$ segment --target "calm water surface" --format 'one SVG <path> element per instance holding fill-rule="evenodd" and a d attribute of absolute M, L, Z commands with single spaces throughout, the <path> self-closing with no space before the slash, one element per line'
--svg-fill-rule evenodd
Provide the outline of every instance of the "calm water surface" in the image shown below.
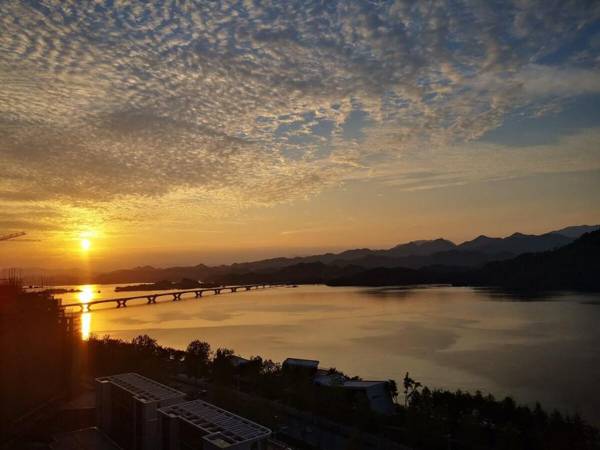
<path fill-rule="evenodd" d="M 322 367 L 335 367 L 347 373 L 369 379 L 395 379 L 400 383 L 406 371 L 427 386 L 472 391 L 478 390 L 498 396 L 511 395 L 521 402 L 540 401 L 545 406 L 578 413 L 600 425 L 600 296 L 587 294 L 557 294 L 526 301 L 499 293 L 469 288 L 441 287 L 402 289 L 332 288 L 323 286 L 302 286 L 297 288 L 277 288 L 170 302 L 167 298 L 155 305 L 96 310 L 83 316 L 83 336 L 93 333 L 127 339 L 146 333 L 157 339 L 160 344 L 184 349 L 191 340 L 200 339 L 209 342 L 213 348 L 227 347 L 246 357 L 257 355 L 279 361 L 289 357 L 319 359 Z M 114 293 L 114 286 L 82 286 L 83 292 L 59 295 L 65 302 L 136 295 L 136 292 Z"/>

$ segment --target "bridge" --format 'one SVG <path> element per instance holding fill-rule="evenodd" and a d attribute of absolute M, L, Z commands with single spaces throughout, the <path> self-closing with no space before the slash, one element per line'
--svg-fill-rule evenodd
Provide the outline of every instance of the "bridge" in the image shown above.
<path fill-rule="evenodd" d="M 188 294 L 194 294 L 195 298 L 201 298 L 205 292 L 211 292 L 218 295 L 227 291 L 234 293 L 238 291 L 249 291 L 255 289 L 264 289 L 270 287 L 284 286 L 281 284 L 248 284 L 244 285 L 224 286 L 186 290 L 181 290 L 157 293 L 155 292 L 147 294 L 135 296 L 93 300 L 85 303 L 78 302 L 78 303 L 61 304 L 60 306 L 63 310 L 74 309 L 79 309 L 80 312 L 90 312 L 92 306 L 97 305 L 114 303 L 117 308 L 127 307 L 127 302 L 136 302 L 140 300 L 146 301 L 141 304 L 156 304 L 158 298 L 167 297 L 171 297 L 173 301 L 180 301 L 183 295 Z"/>

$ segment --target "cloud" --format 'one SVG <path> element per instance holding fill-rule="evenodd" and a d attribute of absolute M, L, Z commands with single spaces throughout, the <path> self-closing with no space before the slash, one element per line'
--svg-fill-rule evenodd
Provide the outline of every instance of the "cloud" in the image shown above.
<path fill-rule="evenodd" d="M 531 115 L 543 113 L 569 96 L 586 94 L 600 90 L 592 41 L 566 53 L 563 49 L 578 42 L 579 33 L 600 17 L 600 6 L 589 2 L 508 2 L 502 8 L 487 2 L 437 3 L 347 1 L 249 1 L 183 2 L 50 1 L 2 2 L 0 15 L 0 207 L 43 202 L 48 207 L 72 211 L 93 210 L 100 220 L 145 214 L 143 209 L 153 204 L 168 212 L 174 205 L 194 205 L 207 214 L 303 198 L 347 180 L 381 174 L 381 168 L 393 165 L 395 173 L 410 173 L 410 160 L 422 161 L 423 147 L 450 147 L 471 142 L 499 125 L 507 113 L 525 107 Z M 79 223 L 77 211 L 70 221 Z"/>
<path fill-rule="evenodd" d="M 600 77 L 597 70 L 591 69 L 564 68 L 548 67 L 537 65 L 530 65 L 523 70 L 516 79 L 523 84 L 523 89 L 531 95 L 538 96 L 554 95 L 563 96 L 600 93 Z"/>

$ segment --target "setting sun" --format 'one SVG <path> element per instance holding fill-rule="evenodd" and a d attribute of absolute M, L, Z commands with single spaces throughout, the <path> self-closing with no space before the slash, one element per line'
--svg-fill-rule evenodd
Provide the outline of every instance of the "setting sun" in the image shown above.
<path fill-rule="evenodd" d="M 80 246 L 81 244 L 81 249 L 84 251 L 89 251 L 91 247 L 91 242 L 89 239 L 85 238 L 83 239 L 81 239 Z"/>

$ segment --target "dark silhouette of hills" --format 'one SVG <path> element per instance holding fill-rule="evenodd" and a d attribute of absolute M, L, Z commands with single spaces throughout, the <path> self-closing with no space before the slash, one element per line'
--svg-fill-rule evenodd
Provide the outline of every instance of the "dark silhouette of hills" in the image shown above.
<path fill-rule="evenodd" d="M 389 257 L 418 256 L 422 256 L 434 254 L 434 253 L 448 251 L 453 249 L 457 246 L 453 242 L 440 238 L 433 240 L 427 240 L 413 241 L 405 244 L 401 244 L 383 252 Z"/>
<path fill-rule="evenodd" d="M 515 233 L 510 236 L 505 238 L 493 238 L 482 235 L 473 240 L 465 242 L 457 247 L 462 250 L 478 251 L 487 254 L 509 254 L 516 255 L 524 253 L 545 251 L 563 246 L 569 243 L 574 239 L 557 233 L 548 233 L 541 235 L 527 235 L 519 233 Z"/>
<path fill-rule="evenodd" d="M 600 291 L 600 230 L 586 234 L 563 247 L 548 251 L 523 254 L 507 260 L 491 262 L 478 269 L 441 266 L 429 266 L 418 269 L 400 268 L 375 268 L 331 280 L 327 283 L 336 286 L 350 285 L 373 286 L 420 284 L 445 284 L 489 286 L 532 291 L 551 290 L 577 290 Z"/>
<path fill-rule="evenodd" d="M 354 268 L 365 270 L 379 268 L 426 269 L 433 266 L 459 268 L 461 272 L 467 268 L 479 268 L 493 261 L 507 260 L 524 253 L 549 251 L 571 243 L 577 235 L 587 230 L 596 229 L 600 227 L 584 225 L 565 228 L 561 230 L 540 235 L 527 235 L 519 233 L 503 238 L 481 236 L 457 245 L 450 241 L 442 238 L 409 242 L 386 249 L 373 250 L 368 248 L 354 249 L 341 252 L 289 258 L 285 257 L 272 258 L 258 261 L 217 266 L 198 265 L 161 268 L 146 266 L 114 271 L 96 276 L 93 281 L 99 283 L 150 283 L 166 280 L 180 280 L 184 278 L 212 282 L 242 280 L 246 282 L 275 280 L 276 275 L 301 283 L 300 279 L 321 280 L 331 280 L 336 272 L 351 266 L 353 269 L 338 275 L 351 275 L 357 272 Z M 307 271 L 306 276 L 298 273 L 301 269 Z"/>
<path fill-rule="evenodd" d="M 554 231 L 553 233 L 559 234 L 575 239 L 581 237 L 583 234 L 595 231 L 600 229 L 600 225 L 581 225 L 579 226 L 571 226 L 563 228 L 559 230 Z"/>
<path fill-rule="evenodd" d="M 150 283 L 162 282 L 165 280 L 172 280 L 189 279 L 200 280 L 205 278 L 215 270 L 213 268 L 200 264 L 196 266 L 186 266 L 163 268 L 157 268 L 150 266 L 144 266 L 127 269 L 123 269 L 99 275 L 95 279 L 96 282 L 105 284 L 129 282 Z"/>
<path fill-rule="evenodd" d="M 269 271 L 258 272 L 228 273 L 216 276 L 210 280 L 222 284 L 248 284 L 264 282 L 269 283 L 310 284 L 325 284 L 330 280 L 342 277 L 350 277 L 363 271 L 364 268 L 354 265 L 341 266 L 319 262 L 313 262 L 309 263 L 301 263 L 276 269 Z"/>
<path fill-rule="evenodd" d="M 538 235 L 528 235 L 516 233 L 505 238 L 494 238 L 482 236 L 470 241 L 457 245 L 447 239 L 423 240 L 400 244 L 389 249 L 373 250 L 367 248 L 350 250 L 335 254 L 331 253 L 304 257 L 286 258 L 276 258 L 253 262 L 230 265 L 230 270 L 242 272 L 268 270 L 303 263 L 321 262 L 325 264 L 346 265 L 351 264 L 366 268 L 387 267 L 397 267 L 420 268 L 432 265 L 450 265 L 474 267 L 479 266 L 491 261 L 507 259 L 523 253 L 545 251 L 563 246 L 573 241 L 575 237 L 565 236 L 555 232 Z M 575 229 L 581 227 L 569 227 Z M 571 230 L 571 234 L 577 234 Z"/>
<path fill-rule="evenodd" d="M 523 254 L 511 260 L 491 262 L 472 274 L 472 278 L 464 281 L 474 284 L 506 287 L 510 288 L 534 290 L 571 289 L 600 291 L 600 229 L 583 235 L 573 242 L 561 248 L 552 251 Z"/>
<path fill-rule="evenodd" d="M 480 266 L 490 261 L 505 259 L 515 255 L 511 253 L 487 253 L 479 251 L 461 250 L 449 250 L 426 255 L 411 255 L 400 257 L 392 257 L 373 254 L 351 260 L 352 264 L 367 268 L 390 267 L 403 267 L 416 269 L 433 265 L 444 265 L 466 267 L 473 267 Z M 337 259 L 332 262 L 338 265 L 348 264 L 348 262 L 341 259 Z"/>

